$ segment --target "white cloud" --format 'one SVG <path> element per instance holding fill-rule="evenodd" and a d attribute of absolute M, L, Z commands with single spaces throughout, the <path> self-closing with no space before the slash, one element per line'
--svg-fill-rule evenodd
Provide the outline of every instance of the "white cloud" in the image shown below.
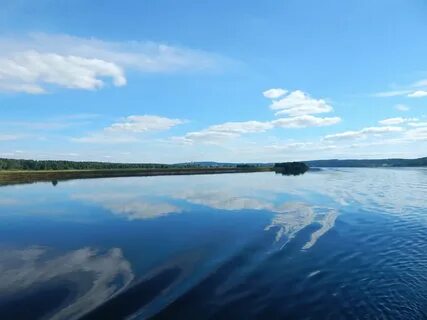
<path fill-rule="evenodd" d="M 120 143 L 129 143 L 138 141 L 138 134 L 150 132 L 163 131 L 168 130 L 177 125 L 184 123 L 184 121 L 179 119 L 174 119 L 153 115 L 132 115 L 123 119 L 122 121 L 115 123 L 99 132 L 95 132 L 83 137 L 76 138 L 72 138 L 71 141 L 85 143 L 105 143 L 109 144 Z"/>
<path fill-rule="evenodd" d="M 331 117 L 321 118 L 309 115 L 303 115 L 305 116 L 300 116 L 288 118 L 283 118 L 271 121 L 262 122 L 258 121 L 232 122 L 211 126 L 201 131 L 187 133 L 184 137 L 174 137 L 175 141 L 180 141 L 186 143 L 200 142 L 207 143 L 220 143 L 230 139 L 239 137 L 243 134 L 264 132 L 276 128 L 300 128 L 326 126 L 336 124 L 342 120 L 338 117 Z"/>
<path fill-rule="evenodd" d="M 59 130 L 68 128 L 74 126 L 79 126 L 88 125 L 92 123 L 95 118 L 100 116 L 97 114 L 72 114 L 68 115 L 58 116 L 46 118 L 42 121 L 38 121 L 34 119 L 31 121 L 0 121 L 0 127 L 5 128 L 11 131 L 21 132 L 26 131 L 38 131 Z"/>
<path fill-rule="evenodd" d="M 284 89 L 278 88 L 273 88 L 268 90 L 267 90 L 263 92 L 263 96 L 270 99 L 275 99 L 280 97 L 286 94 L 288 91 Z"/>
<path fill-rule="evenodd" d="M 88 143 L 109 144 L 130 143 L 137 142 L 138 140 L 135 136 L 123 135 L 124 134 L 119 135 L 109 134 L 108 133 L 104 131 L 105 132 L 93 133 L 86 135 L 88 136 L 70 138 L 70 141 L 80 143 Z"/>
<path fill-rule="evenodd" d="M 114 123 L 109 127 L 105 129 L 112 132 L 131 132 L 138 133 L 152 131 L 160 131 L 167 130 L 177 125 L 184 123 L 184 121 L 179 119 L 172 119 L 164 117 L 153 115 L 132 115 L 127 117 L 121 122 Z"/>
<path fill-rule="evenodd" d="M 379 97 L 388 97 L 405 96 L 411 98 L 418 98 L 427 96 L 427 79 L 422 79 L 412 84 L 404 86 L 402 89 L 382 92 L 377 92 L 379 93 L 374 94 L 374 96 Z"/>
<path fill-rule="evenodd" d="M 405 138 L 411 140 L 419 141 L 420 140 L 427 140 L 427 126 L 425 127 L 420 127 L 413 129 L 411 129 L 406 132 L 405 133 Z"/>
<path fill-rule="evenodd" d="M 408 126 L 413 127 L 427 127 L 427 122 L 422 122 L 416 121 L 418 122 L 410 122 L 409 121 Z"/>
<path fill-rule="evenodd" d="M 416 98 L 425 97 L 427 96 L 427 91 L 423 90 L 418 90 L 413 92 L 409 94 L 408 93 L 408 97 L 412 98 Z"/>
<path fill-rule="evenodd" d="M 272 121 L 275 127 L 296 128 L 317 127 L 324 126 L 328 126 L 336 124 L 340 122 L 342 118 L 336 117 L 327 117 L 323 118 L 317 117 L 310 115 L 304 115 L 288 118 L 283 118 Z"/>
<path fill-rule="evenodd" d="M 390 126 L 397 125 L 410 122 L 415 122 L 419 120 L 416 118 L 408 118 L 396 117 L 394 118 L 390 118 L 379 121 L 379 124 L 382 125 Z"/>
<path fill-rule="evenodd" d="M 0 38 L 0 90 L 36 94 L 47 92 L 47 84 L 72 89 L 94 90 L 103 87 L 105 78 L 111 78 L 114 86 L 122 86 L 126 84 L 125 69 L 133 69 L 143 72 L 173 72 L 183 70 L 202 70 L 216 68 L 221 58 L 205 52 L 150 42 L 111 42 L 90 38 L 82 38 L 65 35 L 31 34 L 25 37 Z"/>
<path fill-rule="evenodd" d="M 407 106 L 402 104 L 399 104 L 394 107 L 394 108 L 399 111 L 405 112 L 410 110 L 411 109 Z"/>
<path fill-rule="evenodd" d="M 358 131 L 348 131 L 340 133 L 328 135 L 323 138 L 326 140 L 349 140 L 354 139 L 365 138 L 369 135 L 374 135 L 399 132 L 403 131 L 403 128 L 399 127 L 391 126 L 384 126 L 382 127 L 370 127 L 362 129 Z"/>
<path fill-rule="evenodd" d="M 403 131 L 403 128 L 399 127 L 391 126 L 386 126 L 382 127 L 370 127 L 362 129 L 361 132 L 367 134 L 378 134 L 394 132 L 399 132 Z"/>
<path fill-rule="evenodd" d="M 314 142 L 292 142 L 277 144 L 270 145 L 265 147 L 266 150 L 270 150 L 281 151 L 285 150 L 302 151 L 310 151 L 317 150 L 315 151 L 324 150 L 332 150 L 337 148 L 337 146 L 324 141 L 318 141 Z"/>
<path fill-rule="evenodd" d="M 312 98 L 306 93 L 300 90 L 295 90 L 297 91 L 293 91 L 284 97 L 279 100 L 274 100 L 270 107 L 273 110 L 277 110 L 276 115 L 281 115 L 285 114 L 291 116 L 298 116 L 311 114 L 326 113 L 333 111 L 333 109 L 325 100 L 321 99 L 316 99 Z"/>
<path fill-rule="evenodd" d="M 269 122 L 251 121 L 247 121 L 245 122 L 228 122 L 223 124 L 215 125 L 209 127 L 203 130 L 194 132 L 188 132 L 185 136 L 181 137 L 174 137 L 174 140 L 186 143 L 202 142 L 203 143 L 212 143 L 214 144 L 223 142 L 223 141 L 238 137 L 243 134 L 264 132 L 268 130 L 273 128 L 273 124 Z"/>
<path fill-rule="evenodd" d="M 342 140 L 359 138 L 363 135 L 358 131 L 347 131 L 340 133 L 327 135 L 323 138 L 326 140 Z"/>
<path fill-rule="evenodd" d="M 223 132 L 235 134 L 253 133 L 260 132 L 264 132 L 269 129 L 273 127 L 270 122 L 250 121 L 244 122 L 229 122 L 222 124 L 218 125 L 214 125 L 208 128 L 207 130 L 215 132 Z"/>
<path fill-rule="evenodd" d="M 81 89 L 92 90 L 100 88 L 104 86 L 103 77 L 111 77 L 115 86 L 122 86 L 126 84 L 126 80 L 123 71 L 120 67 L 113 63 L 98 59 L 91 59 L 74 56 L 66 56 L 50 53 L 43 54 L 35 51 L 28 51 L 6 58 L 0 58 L 0 89 L 11 91 L 17 91 L 35 94 L 45 92 L 45 84 L 52 84 L 72 89 Z"/>
<path fill-rule="evenodd" d="M 274 110 L 280 110 L 275 115 L 286 114 L 290 116 L 286 118 L 281 118 L 270 121 L 257 121 L 229 122 L 217 125 L 213 125 L 200 131 L 190 132 L 181 137 L 173 137 L 174 141 L 190 144 L 197 142 L 212 144 L 218 144 L 231 139 L 240 137 L 243 134 L 264 132 L 276 128 L 299 128 L 328 126 L 336 124 L 340 122 L 342 118 L 336 117 L 316 117 L 310 114 L 329 112 L 333 110 L 331 106 L 321 99 L 317 100 L 312 98 L 307 94 L 299 90 L 294 91 L 288 94 L 287 90 L 279 88 L 274 88 L 263 92 L 264 96 L 273 100 L 272 104 L 270 108 Z M 274 100 L 274 98 L 284 97 L 279 100 Z"/>
<path fill-rule="evenodd" d="M 374 96 L 379 97 L 391 97 L 407 95 L 407 94 L 411 93 L 411 90 L 394 90 L 390 91 L 387 91 L 375 93 Z"/>

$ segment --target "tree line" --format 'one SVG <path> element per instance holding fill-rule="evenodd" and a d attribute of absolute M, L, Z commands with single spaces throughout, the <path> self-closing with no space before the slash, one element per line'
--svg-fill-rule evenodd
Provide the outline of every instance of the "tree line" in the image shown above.
<path fill-rule="evenodd" d="M 148 163 L 119 163 L 97 162 L 88 162 L 84 161 L 80 162 L 74 161 L 50 160 L 35 160 L 13 159 L 0 158 L 0 170 L 74 170 L 119 169 L 151 169 L 170 168 L 175 166 L 166 164 Z"/>

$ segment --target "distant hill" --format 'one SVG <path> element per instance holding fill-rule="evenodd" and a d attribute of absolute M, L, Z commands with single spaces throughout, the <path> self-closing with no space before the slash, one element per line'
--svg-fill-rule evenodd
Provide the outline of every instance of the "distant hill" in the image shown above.
<path fill-rule="evenodd" d="M 414 167 L 427 166 L 427 156 L 422 158 L 414 159 L 401 159 L 397 158 L 393 159 L 359 159 L 337 160 L 339 159 L 324 160 L 304 161 L 308 166 L 313 167 Z"/>

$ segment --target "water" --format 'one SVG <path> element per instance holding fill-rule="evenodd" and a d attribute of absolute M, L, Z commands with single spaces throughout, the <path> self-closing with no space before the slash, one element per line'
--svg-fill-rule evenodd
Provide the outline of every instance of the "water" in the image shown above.
<path fill-rule="evenodd" d="M 266 173 L 98 179 L 61 182 L 55 186 L 49 183 L 0 187 L 0 319 L 148 319 L 427 319 L 427 169 L 326 169 L 301 176 L 289 177 Z"/>

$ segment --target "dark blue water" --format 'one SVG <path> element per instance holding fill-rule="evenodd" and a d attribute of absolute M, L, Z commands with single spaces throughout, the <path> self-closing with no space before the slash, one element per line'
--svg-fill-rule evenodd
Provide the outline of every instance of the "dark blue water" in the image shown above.
<path fill-rule="evenodd" d="M 305 319 L 427 319 L 427 169 L 327 169 L 295 177 L 289 177 L 266 173 L 98 179 L 61 182 L 55 186 L 49 183 L 0 187 L 0 319 Z"/>

